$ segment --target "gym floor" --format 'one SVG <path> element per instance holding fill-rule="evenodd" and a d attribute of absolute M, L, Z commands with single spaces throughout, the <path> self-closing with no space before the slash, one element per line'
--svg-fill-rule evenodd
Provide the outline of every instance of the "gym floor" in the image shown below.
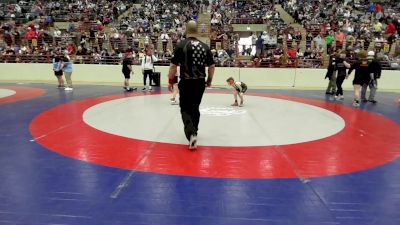
<path fill-rule="evenodd" d="M 348 90 L 343 101 L 336 101 L 319 90 L 247 90 L 244 107 L 230 107 L 233 100 L 232 90 L 223 88 L 207 90 L 202 101 L 198 151 L 188 151 L 180 117 L 179 106 L 169 104 L 170 94 L 164 89 L 147 92 L 124 93 L 121 87 L 102 85 L 76 85 L 73 91 L 67 92 L 49 84 L 3 83 L 0 88 L 0 224 L 124 225 L 128 224 L 151 225 L 331 225 L 400 225 L 400 106 L 393 101 L 399 97 L 399 93 L 377 92 L 377 104 L 365 103 L 359 108 L 352 107 L 352 92 Z"/>

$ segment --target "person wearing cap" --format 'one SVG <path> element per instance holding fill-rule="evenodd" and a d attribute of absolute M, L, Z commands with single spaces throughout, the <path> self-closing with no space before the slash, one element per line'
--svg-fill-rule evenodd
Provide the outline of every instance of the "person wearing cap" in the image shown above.
<path fill-rule="evenodd" d="M 354 93 L 354 99 L 353 106 L 358 107 L 360 106 L 361 90 L 362 85 L 370 80 L 370 71 L 369 64 L 367 59 L 368 53 L 364 50 L 363 50 L 358 54 L 358 58 L 359 58 L 357 62 L 353 64 L 348 72 L 348 76 L 353 72 L 351 71 L 355 70 L 355 73 L 353 81 Z"/>
<path fill-rule="evenodd" d="M 361 97 L 362 102 L 368 102 L 368 101 L 374 104 L 378 102 L 375 99 L 376 91 L 378 86 L 378 82 L 376 81 L 380 78 L 381 74 L 382 68 L 379 61 L 375 58 L 375 54 L 374 51 L 369 51 L 368 54 L 368 58 L 370 73 L 369 79 L 366 79 L 363 85 L 362 84 Z M 370 92 L 369 97 L 367 101 L 366 95 L 367 89 L 369 86 Z"/>
<path fill-rule="evenodd" d="M 199 107 L 206 87 L 212 86 L 211 85 L 215 69 L 215 63 L 211 52 L 209 46 L 196 38 L 197 34 L 197 24 L 194 20 L 187 22 L 186 29 L 186 39 L 181 41 L 176 47 L 172 58 L 168 75 L 169 81 L 168 89 L 171 91 L 173 90 L 174 81 L 178 66 L 180 67 L 180 80 L 178 85 L 180 94 L 179 99 L 180 110 L 184 127 L 184 132 L 189 143 L 189 150 L 193 150 L 197 148 L 197 139 L 198 127 L 200 119 L 200 114 Z M 206 67 L 208 67 L 208 77 L 206 73 Z"/>
<path fill-rule="evenodd" d="M 247 85 L 243 82 L 235 82 L 234 78 L 233 77 L 229 77 L 226 81 L 227 83 L 235 89 L 234 94 L 234 103 L 230 106 L 236 106 L 243 107 L 244 99 L 244 95 L 247 90 Z M 238 98 L 237 100 L 238 95 L 240 99 L 240 104 L 238 104 Z"/>

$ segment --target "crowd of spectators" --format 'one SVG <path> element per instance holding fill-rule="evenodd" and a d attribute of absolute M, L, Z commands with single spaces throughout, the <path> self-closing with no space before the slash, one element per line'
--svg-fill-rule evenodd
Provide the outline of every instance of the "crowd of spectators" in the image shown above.
<path fill-rule="evenodd" d="M 392 62 L 393 67 L 396 67 L 397 61 L 399 61 L 399 48 L 396 42 L 399 38 L 400 26 L 400 2 L 396 1 L 385 1 L 377 3 L 367 0 L 346 0 L 342 1 L 330 0 L 291 0 L 284 3 L 285 10 L 291 14 L 297 23 L 302 24 L 307 31 L 306 38 L 306 43 L 307 49 L 320 49 L 324 40 L 328 54 L 333 54 L 340 51 L 345 51 L 349 58 L 354 58 L 359 51 L 364 50 L 373 50 L 381 60 Z"/>
<path fill-rule="evenodd" d="M 113 44 L 113 49 L 125 50 L 131 48 L 135 51 L 142 48 L 147 44 L 153 43 L 158 51 L 156 53 L 161 56 L 168 55 L 172 52 L 179 40 L 183 39 L 185 31 L 185 24 L 192 19 L 196 20 L 198 18 L 198 14 L 205 10 L 206 6 L 202 1 L 173 1 L 167 0 L 163 1 L 149 0 L 143 0 L 140 8 L 132 7 L 132 13 L 128 16 L 121 19 L 117 28 L 113 30 L 111 37 Z M 162 44 L 161 49 L 157 47 L 160 41 Z"/>
<path fill-rule="evenodd" d="M 106 25 L 118 21 L 118 16 L 125 11 L 130 3 L 129 1 L 86 0 L 84 1 L 38 1 L 21 1 L 17 3 L 9 4 L 4 4 L 8 7 L 4 12 L 6 15 L 0 19 L 0 47 L 3 62 L 41 62 L 50 60 L 52 55 L 65 53 L 75 55 L 79 58 L 78 54 L 83 53 L 87 57 L 95 57 L 100 54 L 107 55 L 117 55 L 116 52 L 108 52 L 103 44 L 107 37 L 105 30 Z M 67 29 L 60 29 L 53 27 L 55 21 L 68 21 L 69 25 Z M 21 17 L 28 19 L 22 23 L 17 19 Z"/>
<path fill-rule="evenodd" d="M 238 56 L 243 55 L 247 55 L 252 56 L 252 61 L 257 65 L 257 60 L 261 58 L 271 60 L 267 55 L 274 51 L 279 53 L 278 49 L 283 49 L 283 37 L 288 27 L 281 18 L 279 12 L 275 9 L 273 0 L 267 0 L 233 1 L 226 0 L 224 1 L 213 1 L 211 8 L 211 47 L 215 49 L 215 61 L 221 66 L 243 64 L 237 60 Z M 242 45 L 241 40 L 246 38 L 244 33 L 233 32 L 232 24 L 262 24 L 269 28 L 260 33 L 253 32 L 249 38 L 250 42 Z M 280 58 L 282 55 L 275 55 L 275 56 Z M 247 67 L 249 64 L 245 64 Z"/>

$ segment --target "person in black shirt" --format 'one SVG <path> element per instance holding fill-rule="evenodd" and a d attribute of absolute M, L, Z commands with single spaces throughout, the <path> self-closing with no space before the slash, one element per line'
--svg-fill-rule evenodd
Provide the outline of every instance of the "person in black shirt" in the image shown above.
<path fill-rule="evenodd" d="M 350 75 L 354 69 L 355 73 L 353 81 L 354 93 L 354 99 L 353 106 L 358 107 L 360 106 L 361 89 L 362 85 L 370 80 L 370 71 L 369 64 L 367 58 L 367 52 L 364 50 L 359 52 L 359 60 L 351 66 L 350 70 L 348 71 L 348 75 Z"/>
<path fill-rule="evenodd" d="M 345 53 L 341 52 L 342 53 L 337 54 L 335 63 L 335 67 L 334 70 L 337 71 L 337 75 L 336 82 L 337 89 L 335 97 L 336 100 L 343 100 L 343 90 L 342 85 L 344 81 L 348 77 L 346 73 L 347 69 L 350 68 L 351 65 L 345 61 L 345 57 L 346 57 Z"/>
<path fill-rule="evenodd" d="M 368 59 L 370 71 L 370 79 L 365 80 L 364 84 L 362 86 L 361 94 L 361 98 L 362 102 L 366 102 L 368 101 L 373 103 L 377 103 L 376 99 L 375 101 L 375 96 L 377 88 L 378 88 L 378 84 L 377 80 L 380 78 L 381 74 L 382 68 L 379 61 L 375 58 L 375 54 L 374 51 L 369 51 L 368 54 Z M 369 86 L 370 92 L 368 100 L 366 99 L 366 95 L 367 89 Z"/>
<path fill-rule="evenodd" d="M 131 54 L 127 54 L 125 58 L 123 59 L 122 68 L 122 72 L 124 76 L 125 80 L 124 81 L 124 89 L 127 91 L 131 91 L 136 90 L 136 88 L 132 88 L 129 86 L 129 82 L 132 71 L 132 58 Z"/>
<path fill-rule="evenodd" d="M 211 84 L 215 69 L 215 65 L 212 54 L 208 46 L 204 43 L 195 38 L 197 31 L 197 24 L 194 20 L 187 23 L 186 31 L 187 38 L 179 43 L 175 49 L 173 59 L 172 57 L 168 76 L 169 80 L 169 91 L 173 89 L 174 78 L 177 73 L 177 67 L 180 66 L 180 80 L 178 85 L 180 93 L 180 97 L 179 99 L 184 130 L 186 137 L 189 141 L 189 149 L 192 150 L 197 148 L 197 134 L 200 117 L 199 105 L 200 105 L 205 88 L 211 86 Z M 206 66 L 208 66 L 208 78 L 206 74 Z"/>
<path fill-rule="evenodd" d="M 327 69 L 327 73 L 326 74 L 325 79 L 327 78 L 329 79 L 329 83 L 327 88 L 326 90 L 326 94 L 329 95 L 333 94 L 332 95 L 336 93 L 336 81 L 337 77 L 335 69 L 335 64 L 336 58 L 331 56 L 329 61 L 329 65 Z"/>

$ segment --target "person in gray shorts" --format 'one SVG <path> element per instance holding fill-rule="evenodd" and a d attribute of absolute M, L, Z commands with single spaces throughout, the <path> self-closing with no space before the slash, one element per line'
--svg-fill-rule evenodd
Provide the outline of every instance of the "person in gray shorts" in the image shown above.
<path fill-rule="evenodd" d="M 233 77 L 229 77 L 226 81 L 227 81 L 227 83 L 235 89 L 234 96 L 235 102 L 230 106 L 237 106 L 242 107 L 244 102 L 244 94 L 247 90 L 247 86 L 245 83 L 241 82 L 235 82 L 234 78 Z M 237 99 L 238 95 L 240 99 L 240 104 L 238 104 L 238 100 Z"/>

